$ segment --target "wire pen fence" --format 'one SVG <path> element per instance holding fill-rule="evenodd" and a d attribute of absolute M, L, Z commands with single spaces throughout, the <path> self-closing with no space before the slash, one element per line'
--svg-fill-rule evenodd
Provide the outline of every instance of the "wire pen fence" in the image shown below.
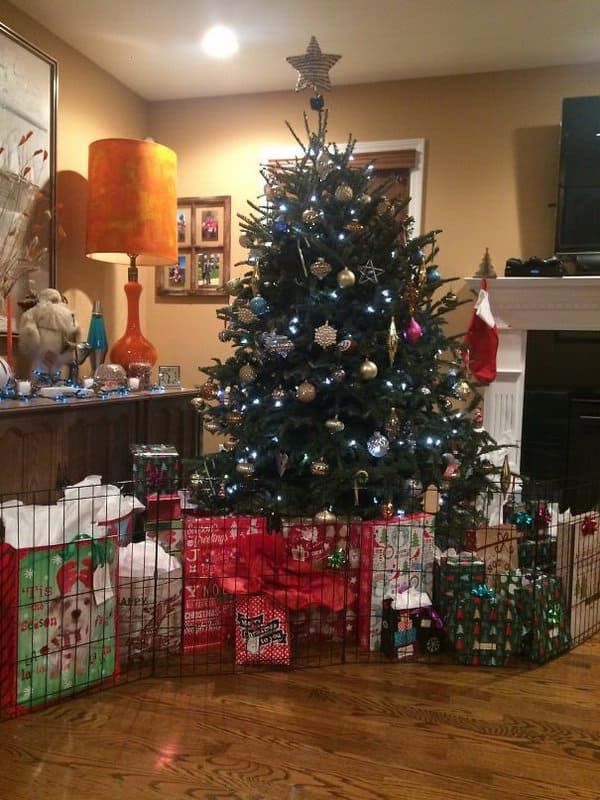
<path fill-rule="evenodd" d="M 470 529 L 436 532 L 436 514 L 421 511 L 374 521 L 346 518 L 285 520 L 273 531 L 266 517 L 223 515 L 192 503 L 188 492 L 178 489 L 178 466 L 157 471 L 155 462 L 142 480 L 106 486 L 97 475 L 64 490 L 58 498 L 50 491 L 0 497 L 0 702 L 2 719 L 39 709 L 82 693 L 148 677 L 198 676 L 254 670 L 313 667 L 352 661 L 368 663 L 419 661 L 489 666 L 540 664 L 580 644 L 600 629 L 600 550 L 598 481 L 584 487 L 522 482 L 480 501 L 480 518 L 486 522 Z M 574 514 L 564 503 L 579 492 L 583 499 Z"/>

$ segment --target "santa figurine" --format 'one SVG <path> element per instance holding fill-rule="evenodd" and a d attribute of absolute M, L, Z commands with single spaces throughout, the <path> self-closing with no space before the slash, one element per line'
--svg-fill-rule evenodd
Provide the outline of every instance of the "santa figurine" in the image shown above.
<path fill-rule="evenodd" d="M 19 353 L 24 362 L 23 366 L 27 373 L 35 371 L 52 375 L 59 371 L 63 366 L 73 362 L 80 332 L 75 316 L 60 293 L 56 289 L 48 288 L 40 291 L 37 303 L 21 315 L 19 326 Z"/>

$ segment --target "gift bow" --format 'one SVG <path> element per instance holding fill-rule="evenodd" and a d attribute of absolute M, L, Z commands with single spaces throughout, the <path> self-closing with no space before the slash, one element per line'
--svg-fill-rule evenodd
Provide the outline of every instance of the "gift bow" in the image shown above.
<path fill-rule="evenodd" d="M 562 613 L 561 607 L 559 603 L 555 603 L 547 608 L 545 613 L 546 619 L 547 624 L 555 626 L 560 624 Z"/>
<path fill-rule="evenodd" d="M 100 566 L 104 566 L 107 560 L 107 554 L 106 539 L 101 543 L 90 536 L 86 534 L 79 534 L 70 541 L 66 548 L 57 552 L 65 564 L 70 560 L 78 561 L 78 549 L 77 545 L 81 542 L 90 543 L 91 547 L 92 567 L 94 570 Z"/>
<path fill-rule="evenodd" d="M 495 599 L 495 592 L 488 586 L 484 583 L 471 587 L 471 595 L 480 597 L 485 598 Z"/>

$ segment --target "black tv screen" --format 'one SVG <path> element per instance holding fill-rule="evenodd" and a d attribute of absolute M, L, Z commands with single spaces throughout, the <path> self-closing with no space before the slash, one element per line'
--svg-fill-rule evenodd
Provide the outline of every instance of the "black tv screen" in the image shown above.
<path fill-rule="evenodd" d="M 563 100 L 559 178 L 555 251 L 559 254 L 600 254 L 600 96 L 589 97 L 567 98 Z"/>

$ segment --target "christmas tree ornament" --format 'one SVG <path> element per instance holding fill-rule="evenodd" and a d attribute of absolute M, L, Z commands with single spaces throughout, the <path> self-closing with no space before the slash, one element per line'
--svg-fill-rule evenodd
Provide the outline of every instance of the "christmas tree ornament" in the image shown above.
<path fill-rule="evenodd" d="M 365 358 L 361 364 L 359 369 L 360 375 L 363 380 L 371 380 L 375 378 L 378 374 L 378 370 L 377 366 L 374 362 L 367 358 Z"/>
<path fill-rule="evenodd" d="M 204 413 L 209 407 L 205 400 L 201 397 L 195 397 L 190 400 L 190 403 L 195 410 L 199 414 Z"/>
<path fill-rule="evenodd" d="M 352 200 L 354 196 L 354 193 L 352 189 L 349 185 L 345 183 L 341 183 L 336 187 L 335 192 L 335 197 L 338 201 L 343 202 L 348 202 Z"/>
<path fill-rule="evenodd" d="M 315 262 L 311 264 L 309 268 L 310 272 L 320 280 L 326 277 L 332 270 L 331 266 L 323 257 L 319 257 Z"/>
<path fill-rule="evenodd" d="M 423 488 L 422 484 L 419 480 L 412 478 L 405 480 L 402 485 L 404 493 L 412 500 L 420 498 L 423 492 Z"/>
<path fill-rule="evenodd" d="M 226 416 L 226 420 L 228 424 L 233 426 L 242 423 L 244 416 L 242 412 L 237 410 L 231 410 Z"/>
<path fill-rule="evenodd" d="M 367 441 L 367 450 L 373 457 L 380 458 L 386 455 L 389 450 L 389 441 L 385 436 L 378 431 L 376 431 Z"/>
<path fill-rule="evenodd" d="M 324 99 L 323 95 L 315 94 L 310 99 L 310 105 L 311 109 L 317 111 L 321 111 L 324 107 Z"/>
<path fill-rule="evenodd" d="M 196 471 L 191 473 L 188 477 L 188 484 L 190 488 L 194 490 L 199 488 L 202 482 L 202 478 L 199 472 Z"/>
<path fill-rule="evenodd" d="M 415 250 L 411 250 L 408 255 L 410 263 L 414 266 L 421 266 L 425 259 L 425 254 L 420 248 Z"/>
<path fill-rule="evenodd" d="M 211 400 L 216 398 L 218 393 L 219 385 L 210 377 L 205 383 L 200 386 L 199 391 L 200 397 L 206 400 Z"/>
<path fill-rule="evenodd" d="M 348 562 L 348 558 L 346 550 L 344 547 L 336 547 L 336 549 L 329 555 L 327 557 L 328 566 L 334 569 L 341 569 L 346 566 Z"/>
<path fill-rule="evenodd" d="M 219 424 L 215 421 L 209 419 L 204 422 L 204 427 L 207 432 L 212 433 L 216 433 L 220 428 Z"/>
<path fill-rule="evenodd" d="M 334 513 L 327 509 L 323 509 L 315 514 L 313 518 L 314 522 L 319 525 L 332 525 L 337 522 L 337 518 Z"/>
<path fill-rule="evenodd" d="M 391 204 L 385 196 L 377 205 L 377 213 L 380 217 L 390 213 L 392 208 Z"/>
<path fill-rule="evenodd" d="M 332 381 L 339 384 L 343 382 L 346 378 L 346 371 L 342 367 L 338 367 L 332 371 L 330 376 Z"/>
<path fill-rule="evenodd" d="M 359 273 L 359 284 L 369 283 L 378 284 L 378 276 L 383 273 L 384 269 L 373 266 L 373 260 L 369 259 L 365 265 L 359 267 L 358 271 Z"/>
<path fill-rule="evenodd" d="M 286 61 L 299 72 L 295 89 L 297 92 L 310 87 L 317 91 L 327 91 L 331 89 L 331 84 L 329 76 L 329 71 L 341 57 L 340 55 L 322 53 L 321 49 L 315 36 L 311 36 L 310 42 L 304 55 L 286 57 Z"/>
<path fill-rule="evenodd" d="M 421 386 L 423 387 L 420 387 L 419 391 L 422 395 L 426 397 L 431 395 L 431 390 L 430 388 L 426 386 Z"/>
<path fill-rule="evenodd" d="M 474 429 L 479 430 L 483 430 L 483 414 L 481 408 L 478 407 L 474 409 L 471 420 Z"/>
<path fill-rule="evenodd" d="M 285 473 L 289 460 L 289 454 L 282 451 L 278 451 L 275 455 L 275 459 L 277 471 L 279 476 L 282 478 Z"/>
<path fill-rule="evenodd" d="M 267 310 L 267 301 L 261 295 L 257 295 L 249 301 L 248 307 L 255 315 L 259 317 L 264 315 Z"/>
<path fill-rule="evenodd" d="M 354 478 L 354 483 L 353 487 L 354 493 L 354 505 L 357 506 L 359 505 L 359 489 L 367 485 L 369 479 L 369 475 L 367 471 L 362 468 L 355 473 Z"/>
<path fill-rule="evenodd" d="M 310 382 L 305 380 L 297 387 L 296 394 L 296 398 L 302 402 L 306 403 L 310 403 L 315 399 L 316 395 L 316 387 Z"/>
<path fill-rule="evenodd" d="M 252 312 L 250 308 L 246 306 L 243 306 L 237 309 L 237 314 L 238 320 L 244 324 L 249 324 L 257 321 L 258 317 Z"/>
<path fill-rule="evenodd" d="M 235 296 L 240 294 L 244 287 L 243 281 L 239 277 L 229 280 L 226 284 L 226 288 L 229 294 Z"/>
<path fill-rule="evenodd" d="M 329 432 L 333 434 L 340 432 L 344 430 L 345 426 L 344 422 L 339 419 L 337 414 L 334 418 L 326 420 L 325 425 Z"/>
<path fill-rule="evenodd" d="M 431 286 L 438 284 L 441 280 L 441 275 L 436 267 L 431 267 L 426 270 L 426 280 L 427 284 Z"/>
<path fill-rule="evenodd" d="M 326 150 L 321 153 L 317 159 L 315 167 L 318 175 L 321 180 L 324 180 L 329 174 L 333 170 L 333 165 L 329 154 Z"/>
<path fill-rule="evenodd" d="M 277 401 L 283 401 L 286 397 L 286 392 L 284 388 L 280 385 L 273 390 L 271 394 L 272 398 Z"/>
<path fill-rule="evenodd" d="M 317 211 L 312 208 L 308 208 L 303 211 L 301 217 L 302 215 L 302 221 L 306 224 L 311 225 L 319 220 L 319 215 Z"/>
<path fill-rule="evenodd" d="M 387 501 L 379 504 L 379 509 L 382 519 L 389 519 L 394 516 L 394 506 L 391 501 Z"/>
<path fill-rule="evenodd" d="M 251 476 L 255 471 L 255 466 L 251 463 L 246 460 L 242 460 L 237 463 L 235 468 L 238 473 L 243 476 Z"/>
<path fill-rule="evenodd" d="M 226 436 L 221 445 L 222 449 L 227 452 L 232 452 L 237 445 L 238 440 L 234 437 L 230 436 Z"/>
<path fill-rule="evenodd" d="M 218 340 L 224 343 L 231 340 L 235 334 L 229 329 L 225 328 L 218 332 Z"/>
<path fill-rule="evenodd" d="M 457 295 L 453 292 L 448 292 L 443 299 L 443 304 L 449 309 L 455 308 L 458 303 L 458 299 Z"/>
<path fill-rule="evenodd" d="M 466 399 L 470 395 L 471 391 L 471 386 L 465 379 L 461 379 L 456 385 L 455 390 L 457 397 L 462 399 Z"/>
<path fill-rule="evenodd" d="M 366 193 L 362 193 L 357 197 L 356 202 L 361 205 L 363 206 L 368 205 L 371 201 L 371 197 L 370 195 Z"/>
<path fill-rule="evenodd" d="M 336 348 L 338 352 L 347 355 L 356 351 L 359 345 L 350 337 L 346 337 L 341 340 L 337 344 Z"/>
<path fill-rule="evenodd" d="M 391 407 L 387 418 L 384 425 L 384 429 L 386 433 L 390 440 L 397 438 L 400 431 L 400 421 L 395 407 Z"/>
<path fill-rule="evenodd" d="M 278 236 L 283 236 L 287 234 L 289 230 L 289 226 L 286 218 L 282 215 L 278 216 L 273 223 L 273 233 Z"/>
<path fill-rule="evenodd" d="M 323 459 L 319 459 L 311 464 L 310 469 L 312 475 L 322 477 L 326 476 L 329 472 L 329 465 Z"/>
<path fill-rule="evenodd" d="M 421 327 L 414 317 L 411 317 L 408 325 L 404 332 L 404 337 L 410 344 L 415 344 L 422 338 L 423 332 Z"/>
<path fill-rule="evenodd" d="M 338 272 L 336 277 L 338 286 L 341 288 L 348 288 L 354 286 L 356 281 L 356 277 L 354 273 L 346 267 Z"/>
<path fill-rule="evenodd" d="M 240 379 L 242 383 L 248 384 L 252 383 L 256 380 L 257 376 L 257 371 L 252 365 L 246 364 L 241 367 L 238 374 Z"/>
<path fill-rule="evenodd" d="M 344 229 L 352 234 L 358 234 L 364 231 L 365 227 L 362 223 L 357 220 L 351 220 L 344 225 Z"/>
<path fill-rule="evenodd" d="M 454 408 L 451 399 L 447 397 L 446 397 L 442 399 L 441 404 L 443 408 L 447 413 L 452 412 Z"/>
<path fill-rule="evenodd" d="M 327 348 L 335 345 L 337 337 L 337 330 L 327 322 L 315 329 L 314 336 L 314 341 L 322 347 Z"/>
<path fill-rule="evenodd" d="M 512 476 L 509 460 L 507 455 L 505 455 L 500 472 L 500 484 L 501 490 L 503 494 L 507 494 L 509 490 L 511 484 Z"/>
<path fill-rule="evenodd" d="M 486 475 L 490 475 L 496 472 L 496 469 L 493 463 L 488 459 L 482 459 L 480 462 L 480 467 L 482 472 Z"/>
<path fill-rule="evenodd" d="M 265 351 L 271 353 L 271 352 L 286 358 L 289 353 L 294 349 L 294 343 L 286 336 L 273 333 L 265 333 L 258 337 Z"/>
<path fill-rule="evenodd" d="M 398 349 L 399 339 L 397 332 L 395 321 L 394 317 L 392 317 L 390 323 L 387 342 L 388 346 L 388 351 L 390 366 L 392 366 Z"/>

